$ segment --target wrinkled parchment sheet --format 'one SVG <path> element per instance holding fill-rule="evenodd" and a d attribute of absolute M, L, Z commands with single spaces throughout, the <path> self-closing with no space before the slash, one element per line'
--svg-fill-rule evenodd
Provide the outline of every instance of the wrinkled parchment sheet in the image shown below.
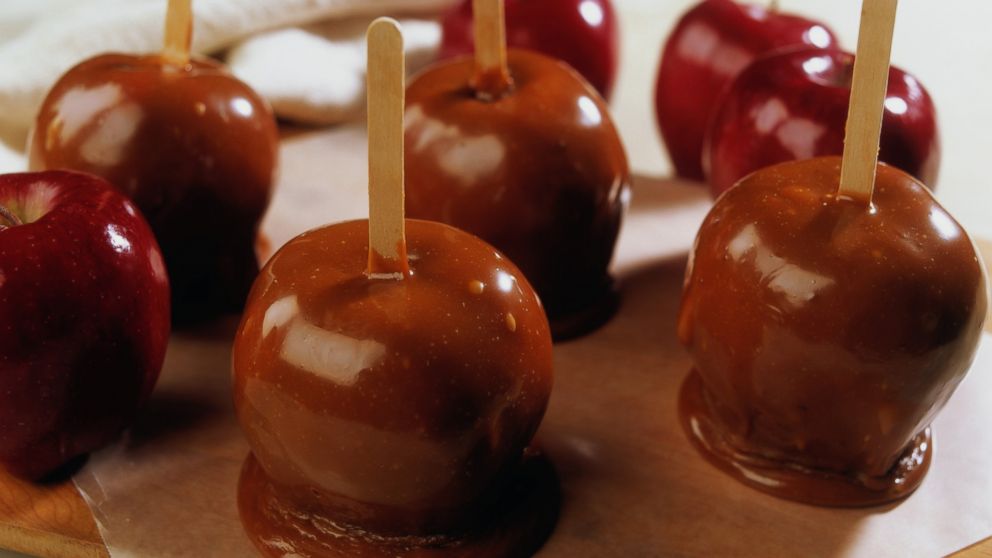
<path fill-rule="evenodd" d="M 683 436 L 676 415 L 676 394 L 691 362 L 675 340 L 675 324 L 686 253 L 710 201 L 702 188 L 670 181 L 638 179 L 614 266 L 621 282 L 623 306 L 612 322 L 591 336 L 555 346 L 556 386 L 538 440 L 559 469 L 565 497 L 557 530 L 540 555 L 549 557 L 758 556 L 782 555 L 905 556 L 944 556 L 992 534 L 992 393 L 992 336 L 986 335 L 975 366 L 935 424 L 936 454 L 928 477 L 916 493 L 898 505 L 859 510 L 822 509 L 778 500 L 744 487 L 704 462 Z M 237 322 L 233 319 L 173 336 L 161 382 L 140 421 L 124 441 L 94 456 L 75 481 L 92 509 L 113 557 L 251 557 L 254 552 L 241 529 L 235 505 L 238 472 L 248 449 L 234 420 L 230 394 L 230 344 Z M 283 179 L 263 229 L 275 247 L 313 225 L 366 215 L 365 137 L 362 128 L 348 127 L 331 131 L 296 133 L 283 141 Z"/>

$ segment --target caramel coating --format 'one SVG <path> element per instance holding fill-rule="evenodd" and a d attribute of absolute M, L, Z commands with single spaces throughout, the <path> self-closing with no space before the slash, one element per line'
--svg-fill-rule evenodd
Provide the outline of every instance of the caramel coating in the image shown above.
<path fill-rule="evenodd" d="M 265 478 L 277 491 L 280 506 L 299 517 L 317 516 L 349 530 L 383 537 L 448 535 L 471 529 L 485 506 L 479 505 L 498 492 L 517 467 L 544 414 L 553 380 L 550 331 L 538 299 L 515 265 L 479 239 L 439 223 L 407 220 L 407 244 L 411 273 L 403 279 L 367 277 L 368 220 L 331 225 L 301 235 L 282 248 L 264 268 L 252 291 L 234 348 L 234 398 L 238 417 Z M 244 519 L 246 526 L 268 512 Z"/>
<path fill-rule="evenodd" d="M 50 91 L 41 108 L 28 146 L 31 170 L 66 168 L 103 176 L 134 201 L 150 223 L 163 252 L 171 282 L 174 320 L 183 323 L 240 310 L 259 268 L 253 248 L 258 225 L 267 206 L 274 182 L 278 155 L 278 129 L 268 104 L 214 61 L 194 58 L 186 67 L 172 66 L 157 56 L 107 54 L 88 59 L 67 72 Z"/>
<path fill-rule="evenodd" d="M 918 181 L 891 166 L 880 165 L 872 204 L 837 197 L 841 158 L 827 157 L 773 166 L 753 174 L 720 197 L 701 228 L 687 274 L 678 330 L 680 339 L 692 355 L 696 368 L 683 390 L 681 410 L 688 433 L 710 459 L 748 484 L 783 497 L 825 505 L 863 505 L 889 501 L 909 494 L 921 481 L 932 451 L 928 426 L 966 373 L 974 357 L 988 303 L 985 270 L 967 234 Z"/>
<path fill-rule="evenodd" d="M 532 52 L 511 49 L 507 54 L 513 89 L 494 97 L 473 90 L 475 64 L 468 57 L 436 65 L 417 76 L 407 89 L 406 132 L 406 206 L 409 217 L 444 222 L 477 235 L 503 252 L 519 266 L 541 296 L 557 339 L 581 334 L 603 322 L 612 311 L 609 302 L 610 279 L 608 271 L 625 206 L 630 177 L 625 154 L 605 101 L 567 65 Z"/>

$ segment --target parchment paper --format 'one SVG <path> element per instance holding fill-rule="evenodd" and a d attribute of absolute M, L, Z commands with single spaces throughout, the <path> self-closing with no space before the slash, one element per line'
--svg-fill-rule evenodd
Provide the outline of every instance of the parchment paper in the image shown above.
<path fill-rule="evenodd" d="M 781 501 L 744 487 L 703 461 L 684 438 L 676 418 L 676 393 L 690 362 L 675 340 L 675 321 L 687 249 L 710 202 L 702 188 L 668 181 L 638 179 L 615 262 L 623 293 L 623 306 L 613 321 L 593 335 L 555 347 L 556 385 L 547 417 L 537 437 L 560 471 L 565 498 L 558 528 L 540 555 L 549 557 L 748 556 L 792 555 L 935 556 L 955 551 L 992 534 L 992 427 L 992 339 L 986 335 L 976 365 L 935 424 L 936 456 L 923 487 L 901 504 L 863 510 L 822 509 Z M 171 557 L 252 556 L 254 552 L 242 533 L 235 506 L 235 490 L 240 465 L 247 451 L 232 414 L 229 391 L 229 346 L 236 323 L 234 319 L 173 337 L 162 380 L 140 422 L 125 441 L 93 457 L 75 481 L 92 508 L 112 556 Z M 313 225 L 366 215 L 365 132 L 355 127 L 328 132 L 301 133 L 284 140 L 284 177 L 264 229 L 275 247 Z"/>

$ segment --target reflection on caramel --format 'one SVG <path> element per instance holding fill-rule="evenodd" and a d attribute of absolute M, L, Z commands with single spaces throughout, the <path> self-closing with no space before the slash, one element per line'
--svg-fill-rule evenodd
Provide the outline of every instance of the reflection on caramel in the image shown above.
<path fill-rule="evenodd" d="M 240 309 L 258 269 L 253 247 L 259 221 L 266 208 L 274 180 L 278 151 L 278 137 L 274 116 L 265 101 L 214 62 L 197 58 L 184 67 L 169 66 L 159 57 L 106 54 L 85 61 L 65 74 L 49 93 L 41 109 L 28 146 L 31 170 L 65 168 L 92 173 L 107 179 L 136 203 L 151 225 L 164 254 L 171 281 L 174 320 L 185 322 Z"/>
<path fill-rule="evenodd" d="M 689 436 L 711 460 L 747 484 L 782 497 L 826 505 L 868 505 L 909 495 L 924 477 L 932 450 L 927 427 L 971 366 L 988 303 L 984 269 L 967 234 L 917 180 L 891 167 L 880 164 L 872 205 L 836 198 L 841 158 L 829 157 L 769 167 L 747 178 L 720 197 L 701 228 L 687 274 L 678 330 L 681 342 L 691 351 L 696 367 L 682 390 L 681 414 Z"/>
<path fill-rule="evenodd" d="M 514 89 L 492 100 L 471 88 L 475 68 L 473 60 L 466 58 L 433 66 L 414 80 L 408 88 L 406 118 L 406 204 L 408 216 L 444 222 L 476 234 L 502 251 L 519 266 L 541 296 L 557 339 L 581 334 L 601 324 L 612 312 L 608 268 L 616 242 L 630 180 L 626 156 L 605 104 L 592 88 L 564 64 L 534 53 L 510 49 L 508 59 Z"/>
<path fill-rule="evenodd" d="M 551 341 L 547 321 L 536 295 L 513 264 L 479 239 L 442 224 L 410 220 L 406 226 L 410 273 L 402 279 L 367 276 L 368 221 L 353 221 L 314 230 L 291 241 L 270 260 L 253 288 L 234 348 L 234 394 L 237 411 L 259 469 L 250 461 L 242 481 L 242 516 L 257 545 L 266 547 L 266 533 L 285 531 L 272 515 L 296 514 L 314 529 L 331 524 L 348 539 L 402 539 L 426 545 L 475 537 L 494 526 L 493 506 L 510 505 L 500 500 L 508 487 L 520 485 L 520 460 L 545 411 L 552 383 Z M 536 524 L 522 516 L 497 536 L 533 537 Z M 244 499 L 264 492 L 279 502 L 260 496 L 254 505 Z M 291 545 L 307 546 L 284 532 Z"/>
<path fill-rule="evenodd" d="M 476 95 L 480 100 L 490 102 L 496 100 L 512 91 L 514 83 L 507 69 L 500 67 L 482 70 L 477 67 L 475 72 L 470 81 L 470 87 L 474 90 Z"/>

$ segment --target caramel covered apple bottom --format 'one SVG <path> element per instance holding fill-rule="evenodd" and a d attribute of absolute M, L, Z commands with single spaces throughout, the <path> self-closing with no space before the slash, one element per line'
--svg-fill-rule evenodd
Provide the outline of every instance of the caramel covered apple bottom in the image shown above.
<path fill-rule="evenodd" d="M 440 223 L 406 221 L 410 273 L 405 278 L 368 276 L 368 220 L 332 225 L 301 235 L 282 248 L 264 268 L 252 291 L 234 348 L 234 396 L 238 417 L 253 450 L 242 474 L 239 500 L 243 523 L 257 546 L 269 555 L 334 556 L 527 556 L 541 546 L 556 520 L 558 482 L 548 464 L 524 454 L 545 412 L 552 384 L 552 352 L 548 324 L 536 295 L 514 265 L 481 240 Z"/>
<path fill-rule="evenodd" d="M 608 269 L 617 239 L 630 181 L 626 155 L 604 100 L 575 71 L 559 61 L 532 52 L 509 49 L 508 68 L 512 83 L 503 83 L 501 75 L 476 75 L 476 67 L 471 57 L 438 64 L 419 75 L 407 89 L 405 146 L 407 213 L 412 217 L 443 222 L 470 232 L 491 243 L 519 266 L 543 300 L 556 339 L 575 337 L 596 328 L 612 315 L 615 305 Z"/>
<path fill-rule="evenodd" d="M 689 266 L 678 327 L 679 338 L 691 354 L 696 366 L 682 388 L 680 411 L 687 434 L 709 460 L 744 483 L 777 496 L 815 504 L 847 506 L 878 504 L 911 494 L 925 475 L 933 452 L 929 425 L 965 374 L 973 360 L 987 306 L 985 271 L 967 234 L 918 181 L 891 166 L 879 165 L 872 204 L 837 197 L 841 158 L 830 157 L 773 166 L 749 176 L 721 196 L 701 227 Z"/>

